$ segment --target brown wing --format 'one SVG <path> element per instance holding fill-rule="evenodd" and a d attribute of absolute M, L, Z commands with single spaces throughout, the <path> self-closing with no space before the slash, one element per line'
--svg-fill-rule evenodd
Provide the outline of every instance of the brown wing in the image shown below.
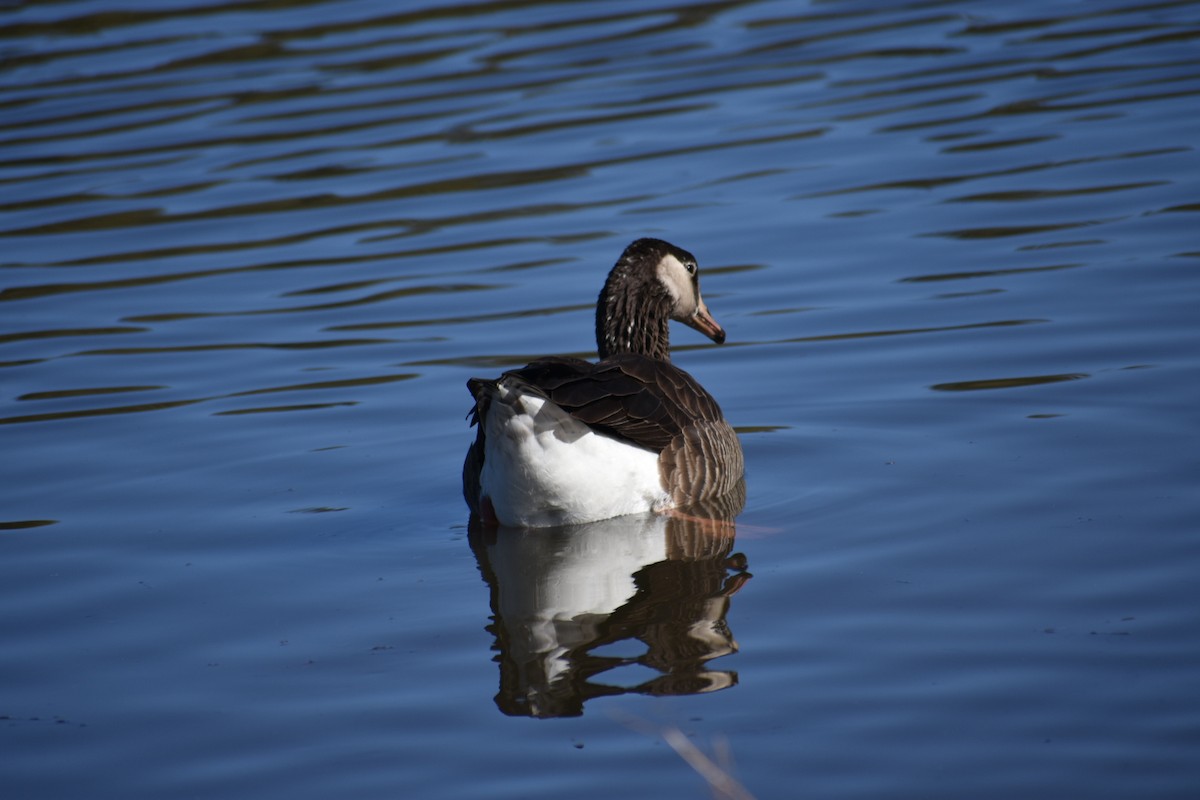
<path fill-rule="evenodd" d="M 671 363 L 631 354 L 610 357 L 594 364 L 577 359 L 559 358 L 540 360 L 505 375 L 517 377 L 544 394 L 554 403 L 595 429 L 652 451 L 661 452 L 687 428 L 699 422 L 716 422 L 724 420 L 718 404 L 691 376 Z"/>

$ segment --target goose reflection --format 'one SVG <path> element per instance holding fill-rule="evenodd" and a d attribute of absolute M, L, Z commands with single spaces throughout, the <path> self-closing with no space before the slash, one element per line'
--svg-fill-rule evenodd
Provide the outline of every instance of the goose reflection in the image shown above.
<path fill-rule="evenodd" d="M 550 717 L 579 716 L 591 698 L 624 694 L 675 695 L 711 692 L 736 685 L 737 672 L 708 669 L 708 661 L 739 649 L 726 621 L 731 596 L 749 579 L 744 556 L 732 553 L 736 534 L 733 518 L 744 501 L 744 484 L 717 506 L 693 508 L 686 513 L 633 515 L 563 528 L 522 529 L 486 526 L 473 516 L 470 525 L 470 543 L 489 588 L 500 684 L 495 701 L 502 713 L 515 716 Z M 659 673 L 629 686 L 626 672 L 644 677 L 644 668 Z"/>

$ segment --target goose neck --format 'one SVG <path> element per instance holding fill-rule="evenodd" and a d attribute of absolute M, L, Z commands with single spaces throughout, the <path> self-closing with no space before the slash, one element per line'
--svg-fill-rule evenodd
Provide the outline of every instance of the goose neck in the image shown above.
<path fill-rule="evenodd" d="M 596 330 L 599 358 L 628 353 L 641 355 L 669 362 L 669 334 L 670 302 L 666 291 L 651 284 L 634 287 L 614 270 L 602 291 L 597 307 Z"/>

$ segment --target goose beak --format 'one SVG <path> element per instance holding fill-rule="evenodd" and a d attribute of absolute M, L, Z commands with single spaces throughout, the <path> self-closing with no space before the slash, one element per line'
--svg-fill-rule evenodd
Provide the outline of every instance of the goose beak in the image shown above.
<path fill-rule="evenodd" d="M 689 317 L 683 320 L 684 324 L 702 333 L 717 344 L 723 344 L 726 338 L 726 334 L 723 328 L 718 324 L 709 311 L 702 298 L 698 304 L 695 312 Z"/>

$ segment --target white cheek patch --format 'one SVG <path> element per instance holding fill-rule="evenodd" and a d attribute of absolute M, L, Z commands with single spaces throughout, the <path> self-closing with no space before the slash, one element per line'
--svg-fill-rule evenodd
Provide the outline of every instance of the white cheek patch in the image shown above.
<path fill-rule="evenodd" d="M 691 277 L 686 268 L 674 255 L 668 254 L 658 263 L 657 274 L 660 281 L 667 289 L 673 301 L 674 316 L 680 318 L 689 316 L 696 311 L 696 300 Z"/>

